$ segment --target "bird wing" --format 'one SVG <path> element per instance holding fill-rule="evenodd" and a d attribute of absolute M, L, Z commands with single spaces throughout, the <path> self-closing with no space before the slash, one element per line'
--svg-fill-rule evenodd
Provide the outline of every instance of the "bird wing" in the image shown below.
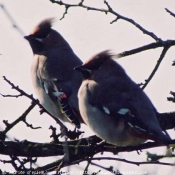
<path fill-rule="evenodd" d="M 128 125 L 136 130 L 145 134 L 149 133 L 150 136 L 158 134 L 159 136 L 164 137 L 164 135 L 162 132 L 157 119 L 155 115 L 156 115 L 156 111 L 154 107 L 145 93 L 141 90 L 137 84 L 136 84 L 131 80 L 127 81 L 127 82 L 119 78 L 111 77 L 109 77 L 102 81 L 99 80 L 98 82 L 90 81 L 88 85 L 89 101 L 91 104 L 110 116 L 117 119 L 122 118 L 126 121 L 127 125 Z"/>
<path fill-rule="evenodd" d="M 70 122 L 74 123 L 77 127 L 78 128 L 80 128 L 80 123 L 70 105 L 68 101 L 68 98 L 72 92 L 71 89 L 71 82 L 67 80 L 67 81 L 58 77 L 56 73 L 59 71 L 57 70 L 53 70 L 57 68 L 56 67 L 54 63 L 51 73 L 48 67 L 50 67 L 50 63 L 48 66 L 48 59 L 46 56 L 42 55 L 40 55 L 38 61 L 39 59 L 39 62 L 37 72 L 37 76 L 39 79 L 41 85 L 49 97 L 60 110 L 65 117 L 67 117 Z M 54 73 L 55 71 L 55 75 Z"/>

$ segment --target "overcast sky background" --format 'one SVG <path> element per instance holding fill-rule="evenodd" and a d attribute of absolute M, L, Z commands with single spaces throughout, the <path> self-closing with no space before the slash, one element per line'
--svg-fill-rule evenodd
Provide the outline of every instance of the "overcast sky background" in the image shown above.
<path fill-rule="evenodd" d="M 36 24 L 45 18 L 52 17 L 56 17 L 57 20 L 54 25 L 53 28 L 60 32 L 70 44 L 77 55 L 84 61 L 97 52 L 108 49 L 112 49 L 115 53 L 119 53 L 123 51 L 132 49 L 155 41 L 151 37 L 144 35 L 141 31 L 131 24 L 122 20 L 112 24 L 109 23 L 116 18 L 113 16 L 98 12 L 90 11 L 80 8 L 71 8 L 66 16 L 63 20 L 59 20 L 62 16 L 64 12 L 64 8 L 52 3 L 47 0 L 0 0 L 0 4 L 3 4 L 5 8 L 15 20 L 26 36 L 36 25 Z M 32 59 L 32 52 L 28 43 L 18 31 L 14 27 L 2 8 L 0 8 L 0 84 L 0 93 L 5 94 L 16 94 L 16 93 L 1 77 L 5 75 L 9 79 L 15 84 L 28 93 L 33 95 L 33 90 L 30 77 L 30 66 Z M 122 15 L 133 19 L 146 29 L 154 33 L 159 37 L 163 39 L 174 39 L 175 29 L 175 18 L 169 15 L 165 10 L 165 7 L 175 13 L 175 3 L 171 0 L 156 0 L 152 1 L 136 0 L 131 1 L 125 0 L 108 0 L 115 11 Z M 173 46 L 168 52 L 156 74 L 145 90 L 148 95 L 153 102 L 158 111 L 162 112 L 175 111 L 175 104 L 171 103 L 166 100 L 171 90 L 175 90 L 175 82 L 174 78 L 175 72 L 175 67 L 171 66 L 172 62 L 175 58 L 175 50 Z M 159 48 L 123 58 L 118 60 L 123 66 L 129 75 L 138 83 L 143 82 L 148 77 L 155 65 L 160 55 L 162 48 Z M 26 139 L 31 141 L 44 142 L 50 142 L 50 131 L 47 130 L 51 124 L 55 125 L 52 119 L 44 115 L 40 116 L 36 107 L 26 119 L 35 126 L 42 126 L 43 130 L 39 131 L 35 134 L 36 131 L 26 128 L 24 124 L 20 124 L 9 133 L 10 138 L 16 138 L 20 140 Z M 0 97 L 0 106 L 1 104 L 0 114 L 1 120 L 5 119 L 11 122 L 21 115 L 30 104 L 30 100 L 23 97 L 16 99 Z M 127 170 L 132 171 L 141 169 L 149 172 L 153 174 L 163 172 L 168 175 L 172 173 L 173 168 L 168 166 L 152 165 L 142 166 L 138 167 L 133 165 L 116 163 L 113 162 L 119 169 L 125 171 Z M 86 4 L 94 7 L 105 8 L 102 0 L 85 0 Z M 129 154 L 128 158 L 134 161 L 145 160 L 145 151 L 139 156 L 135 153 Z M 11 170 L 9 166 L 0 163 L 0 167 L 3 166 L 2 170 Z M 161 148 L 156 148 L 159 153 L 163 152 Z M 126 158 L 126 154 L 119 154 L 121 157 Z M 4 125 L 0 121 L 0 126 L 3 130 Z M 113 164 L 108 161 L 108 165 Z M 154 153 L 156 149 L 152 149 Z M 78 2 L 75 0 L 72 2 Z"/>

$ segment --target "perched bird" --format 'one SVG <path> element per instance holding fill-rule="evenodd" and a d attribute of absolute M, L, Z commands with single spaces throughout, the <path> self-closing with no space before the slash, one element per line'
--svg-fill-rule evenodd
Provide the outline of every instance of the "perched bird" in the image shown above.
<path fill-rule="evenodd" d="M 61 35 L 61 34 L 51 28 L 52 26 L 53 18 L 49 18 L 51 19 L 46 19 L 40 22 L 29 35 L 24 37 L 24 38 L 28 40 L 31 47 L 34 55 L 33 62 L 31 68 L 31 75 L 34 89 L 37 96 L 40 102 L 46 110 L 50 113 L 55 117 L 57 117 L 63 121 L 68 121 L 74 123 L 79 129 L 81 120 L 79 112 L 77 93 L 82 80 L 82 75 L 81 75 L 73 69 L 74 67 L 82 64 L 82 62 L 75 54 L 68 43 Z"/>
<path fill-rule="evenodd" d="M 128 76 L 123 68 L 113 59 L 113 55 L 108 51 L 104 51 L 89 59 L 89 60 L 82 65 L 75 68 L 75 70 L 80 71 L 82 74 L 84 79 L 78 93 L 79 105 L 80 112 L 84 121 L 92 130 L 95 134 L 108 143 L 113 144 L 119 146 L 132 146 L 137 145 L 144 142 L 149 139 L 160 142 L 167 143 L 171 140 L 169 136 L 161 130 L 156 114 L 157 113 L 155 108 L 147 96 L 133 80 Z"/>

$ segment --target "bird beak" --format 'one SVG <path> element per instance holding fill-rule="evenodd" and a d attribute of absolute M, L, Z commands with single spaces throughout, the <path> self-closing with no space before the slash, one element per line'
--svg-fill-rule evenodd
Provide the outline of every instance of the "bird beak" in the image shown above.
<path fill-rule="evenodd" d="M 84 78 L 87 79 L 91 76 L 91 72 L 93 71 L 82 66 L 78 66 L 73 69 L 80 72 L 81 72 Z"/>
<path fill-rule="evenodd" d="M 30 40 L 33 38 L 31 35 L 26 35 L 28 36 L 24 36 L 25 39 L 29 41 Z"/>
<path fill-rule="evenodd" d="M 91 73 L 92 70 L 89 69 L 83 66 L 78 66 L 73 69 L 80 72 L 87 72 Z"/>

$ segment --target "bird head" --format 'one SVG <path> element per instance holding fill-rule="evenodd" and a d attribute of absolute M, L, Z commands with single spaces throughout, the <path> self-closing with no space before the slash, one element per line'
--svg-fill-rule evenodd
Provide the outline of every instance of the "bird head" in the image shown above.
<path fill-rule="evenodd" d="M 29 41 L 30 44 L 34 54 L 37 54 L 52 47 L 54 47 L 58 45 L 62 45 L 67 44 L 67 43 L 61 35 L 56 31 L 51 28 L 52 26 L 53 21 L 54 23 L 54 18 L 49 18 L 40 22 L 32 31 L 28 36 L 24 36 L 25 39 Z"/>
<path fill-rule="evenodd" d="M 108 60 L 111 59 L 112 55 L 109 50 L 104 50 L 106 51 L 103 51 L 97 54 L 92 57 L 82 65 L 74 68 L 76 70 L 82 73 L 82 74 L 84 78 L 85 79 L 89 79 L 94 72 L 100 69 L 103 64 Z"/>

